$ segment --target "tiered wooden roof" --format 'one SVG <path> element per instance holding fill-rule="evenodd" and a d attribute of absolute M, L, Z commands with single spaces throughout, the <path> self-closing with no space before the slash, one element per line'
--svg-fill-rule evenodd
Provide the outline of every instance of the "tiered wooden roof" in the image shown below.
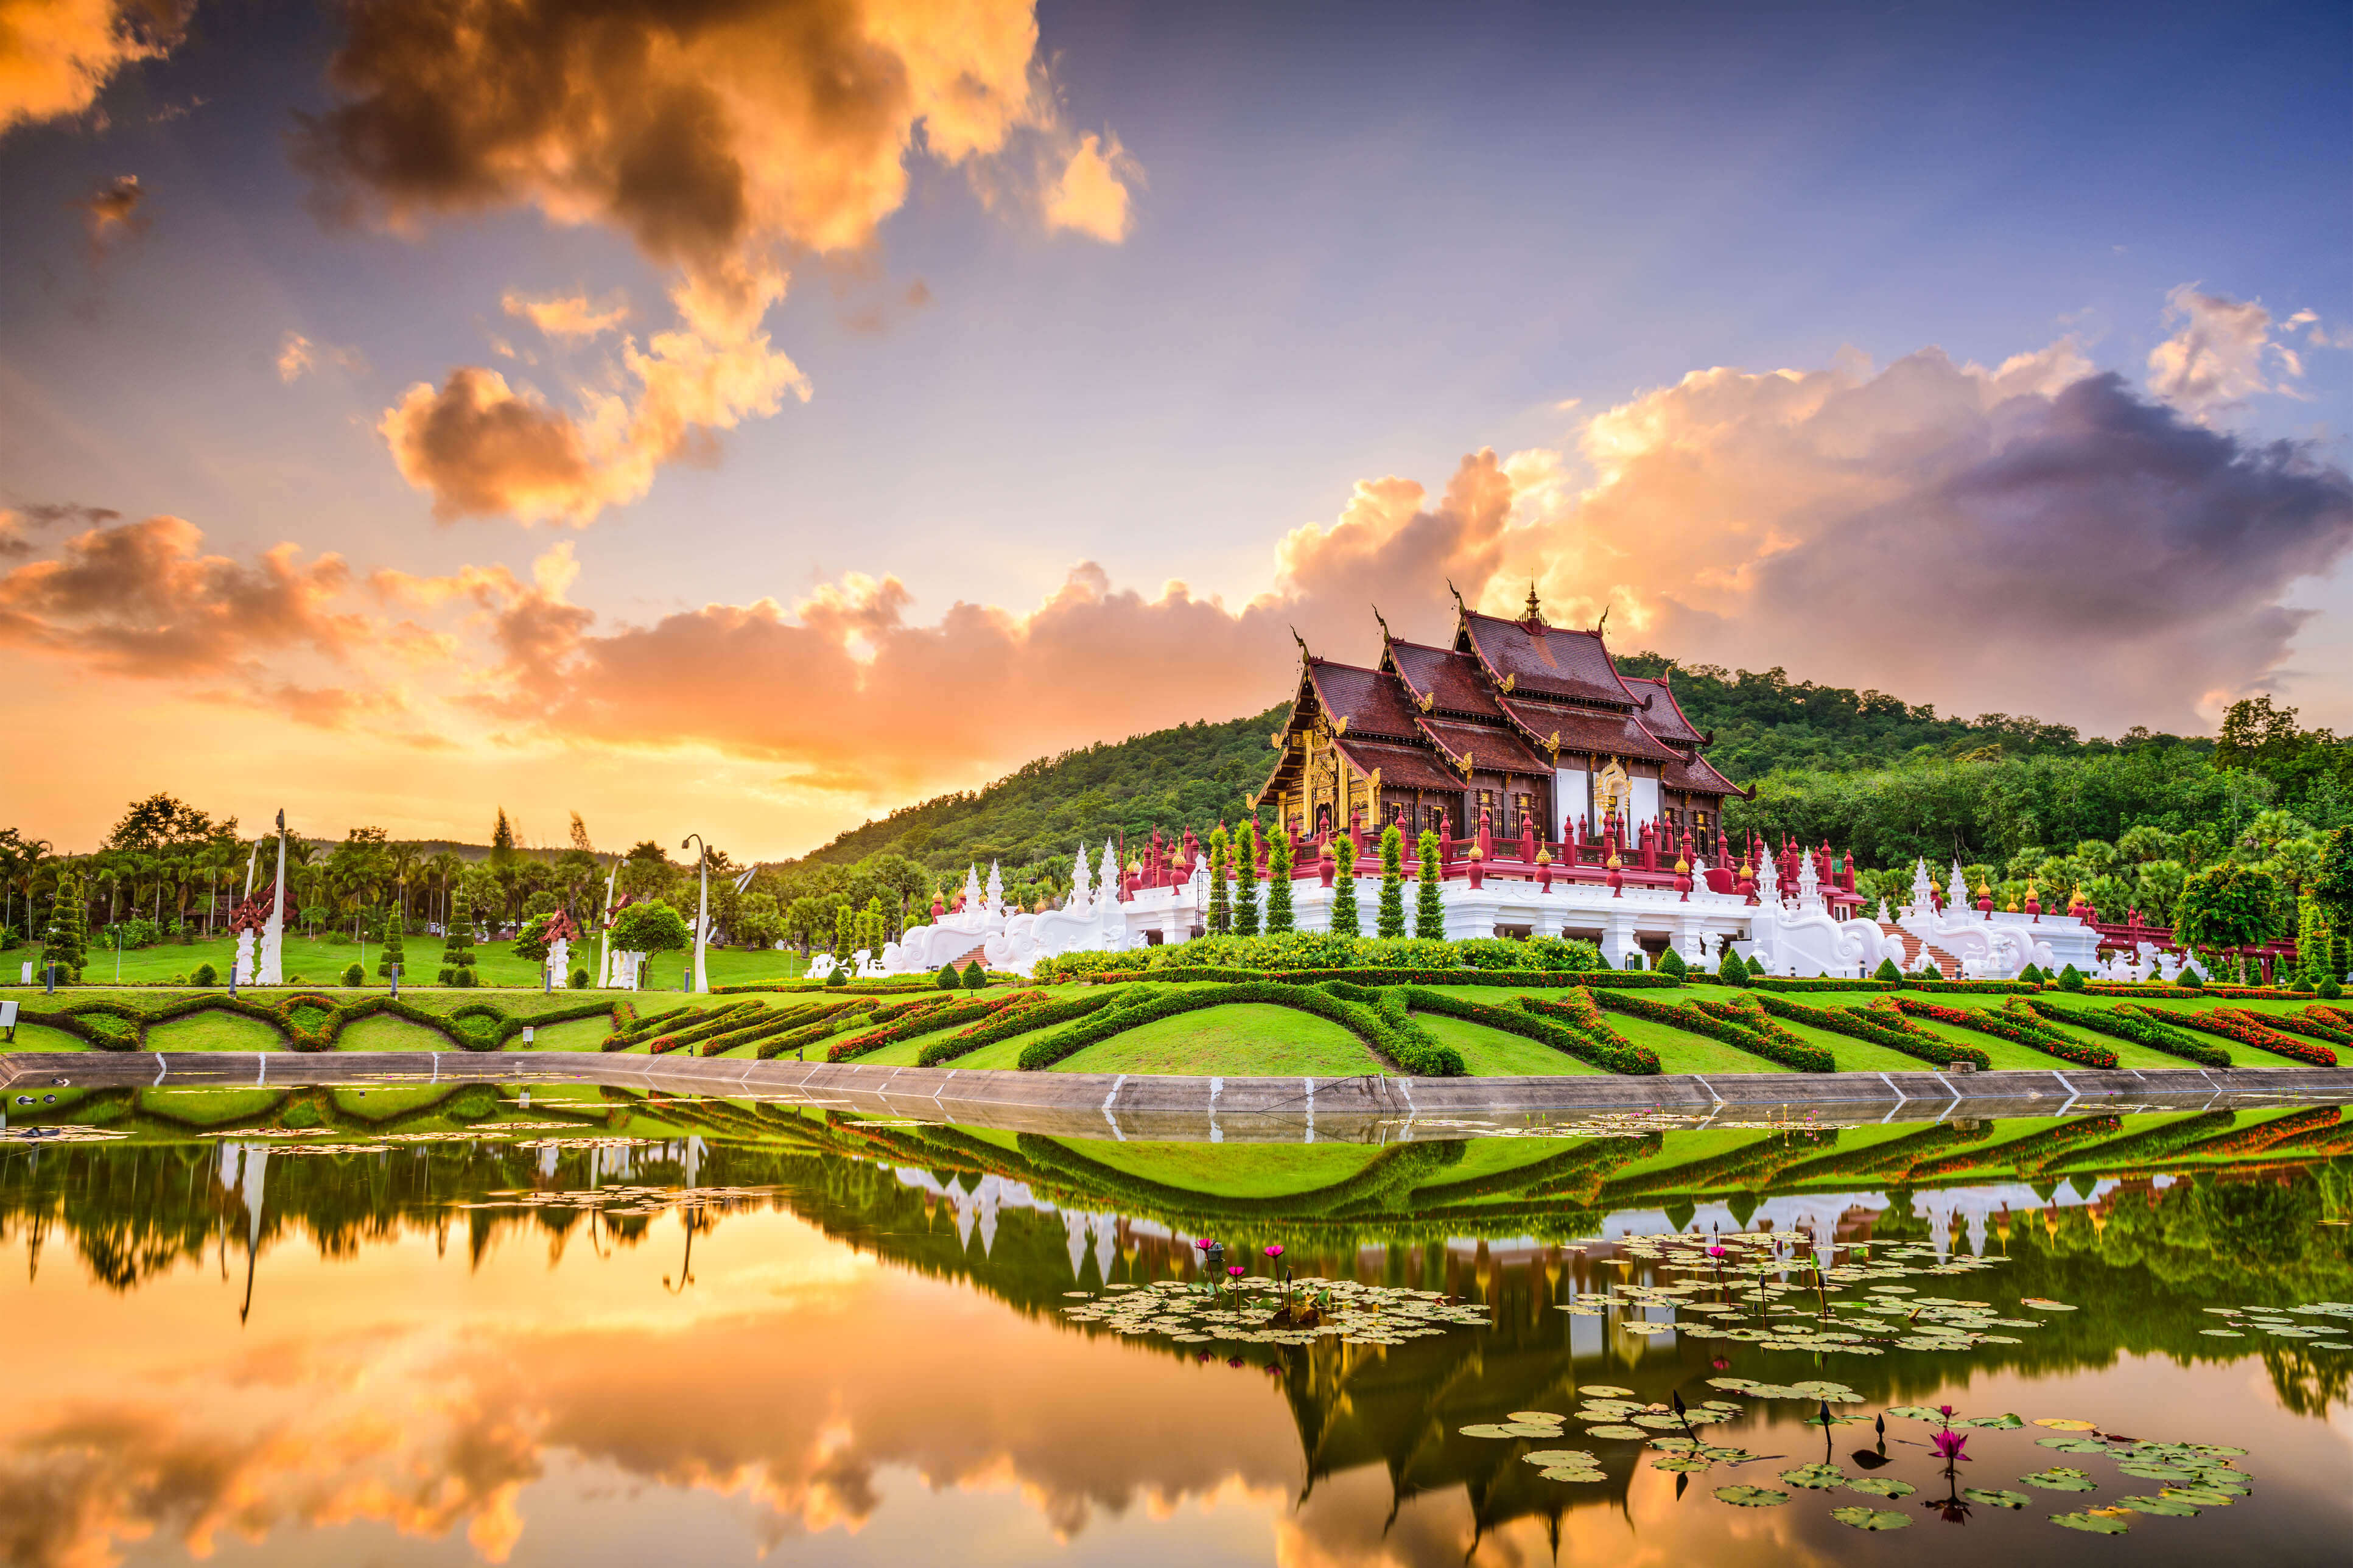
<path fill-rule="evenodd" d="M 1620 676 L 1599 629 L 1561 628 L 1546 622 L 1532 590 L 1526 616 L 1515 620 L 1472 612 L 1460 603 L 1452 646 L 1438 647 L 1397 638 L 1382 622 L 1382 650 L 1377 667 L 1358 667 L 1316 657 L 1301 645 L 1302 676 L 1289 723 L 1278 744 L 1305 727 L 1325 736 L 1363 775 L 1378 771 L 1385 786 L 1431 790 L 1461 789 L 1472 772 L 1549 778 L 1564 753 L 1654 764 L 1665 789 L 1717 797 L 1741 792 L 1698 754 L 1714 738 L 1692 726 L 1674 698 L 1669 679 Z M 1259 794 L 1272 792 L 1283 772 L 1280 763 Z"/>

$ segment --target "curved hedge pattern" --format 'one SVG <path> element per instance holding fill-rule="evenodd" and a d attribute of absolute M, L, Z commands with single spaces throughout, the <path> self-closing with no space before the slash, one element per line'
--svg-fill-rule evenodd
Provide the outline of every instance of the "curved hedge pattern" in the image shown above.
<path fill-rule="evenodd" d="M 1688 1006 L 1672 1006 L 1644 998 L 1604 994 L 1597 999 L 1602 1007 L 1708 1037 L 1774 1062 L 1807 1071 L 1835 1071 L 1835 1065 L 1828 1051 L 1802 1043 L 1794 1049 L 1772 1039 L 1729 1015 L 1733 1010 L 1725 1004 L 1700 1000 Z"/>
<path fill-rule="evenodd" d="M 526 1027 L 606 1015 L 619 1027 L 630 1019 L 626 1001 L 604 999 L 586 1001 L 526 1016 L 510 1017 L 487 1002 L 470 1002 L 440 1015 L 387 994 L 372 994 L 348 1003 L 324 993 L 300 990 L 265 1005 L 242 996 L 195 994 L 149 1011 L 110 1000 L 81 1001 L 58 1009 L 22 1008 L 20 1021 L 56 1028 L 99 1050 L 131 1051 L 145 1050 L 148 1031 L 154 1026 L 210 1010 L 251 1018 L 277 1028 L 295 1051 L 330 1051 L 344 1027 L 365 1017 L 385 1014 L 431 1029 L 465 1051 L 501 1050 Z M 484 1019 L 484 1029 L 468 1028 L 467 1019 Z M 113 1019 L 113 1026 L 94 1024 L 93 1019 Z"/>
<path fill-rule="evenodd" d="M 2129 1009 L 2073 1008 L 2047 1000 L 2036 999 L 2023 1004 L 2042 1017 L 2126 1040 L 2211 1068 L 2232 1067 L 2232 1058 L 2220 1047 L 2209 1046 L 2161 1022 L 2163 1015 Z"/>
<path fill-rule="evenodd" d="M 869 1020 L 870 1027 L 841 1040 L 828 1049 L 827 1059 L 837 1063 L 896 1042 L 959 1024 L 978 1023 L 1017 1005 L 1018 998 L 1040 994 L 1035 992 L 1016 992 L 980 1001 L 952 1000 L 941 994 L 915 1002 L 877 1010 Z"/>
<path fill-rule="evenodd" d="M 2165 1158 L 2232 1127 L 2236 1121 L 2236 1111 L 2218 1109 L 2112 1142 L 2073 1150 L 2044 1163 L 2042 1169 L 2046 1172 L 2089 1163 L 2111 1163 L 2122 1159 Z"/>
<path fill-rule="evenodd" d="M 1979 1048 L 1947 1041 L 1897 1014 L 1836 1007 L 1815 1007 L 1766 993 L 1756 997 L 1760 1006 L 1779 1017 L 1878 1045 L 1936 1065 L 1947 1067 L 1956 1061 L 1967 1060 L 1981 1070 L 1990 1067 L 1990 1058 Z"/>
<path fill-rule="evenodd" d="M 1591 1032 L 1556 1022 L 1527 1006 L 1487 1004 L 1453 996 L 1425 987 L 1409 986 L 1403 988 L 1408 1009 L 1445 1015 L 1536 1041 L 1582 1061 L 1611 1072 L 1637 1076 L 1657 1075 L 1661 1068 L 1654 1052 L 1631 1045 L 1609 1030 L 1607 1039 Z"/>
<path fill-rule="evenodd" d="M 2005 1013 L 1998 1015 L 1980 1009 L 1952 1008 L 1908 997 L 1889 997 L 1872 1005 L 1891 1007 L 1909 1016 L 1926 1017 L 1949 1026 L 1972 1029 L 2031 1048 L 2085 1068 L 2113 1069 L 2118 1065 L 2115 1052 L 2108 1047 L 2081 1044 L 2055 1034 L 2031 1017 Z"/>
<path fill-rule="evenodd" d="M 1082 1017 L 1116 1002 L 1119 993 L 1063 998 L 1045 998 L 1018 1005 L 961 1029 L 950 1037 L 927 1044 L 918 1051 L 918 1066 L 935 1066 L 995 1042 Z"/>
<path fill-rule="evenodd" d="M 1488 986 L 1525 989 L 1603 988 L 1672 988 L 1683 983 L 1673 975 L 1651 972 L 1448 969 L 1411 968 L 1315 969 L 1269 971 L 1200 965 L 1100 972 L 1084 977 L 1089 984 L 1276 982 L 1309 985 L 1337 982 L 1367 987 L 1400 984 Z"/>
<path fill-rule="evenodd" d="M 1023 1049 L 1018 1065 L 1024 1070 L 1040 1070 L 1092 1044 L 1158 1019 L 1205 1007 L 1238 1003 L 1262 1003 L 1298 1008 L 1341 1024 L 1389 1062 L 1418 1077 L 1461 1077 L 1465 1070 L 1459 1053 L 1439 1043 L 1403 1017 L 1392 1018 L 1381 1011 L 1335 993 L 1336 988 L 1296 985 L 1263 979 L 1250 982 L 1135 990 L 1133 1002 L 1102 1010 L 1034 1041 Z"/>
<path fill-rule="evenodd" d="M 2197 1029 L 2311 1065 L 2331 1067 L 2338 1064 L 2335 1052 L 2326 1047 L 2310 1044 L 2270 1027 L 2249 1014 L 2219 1007 L 2201 1013 L 2171 1013 L 2159 1015 L 2147 1008 L 2131 1007 L 2133 1013 L 2161 1017 L 2166 1022 Z"/>
<path fill-rule="evenodd" d="M 1975 1167 L 2007 1166 L 2016 1169 L 2029 1169 L 2044 1163 L 2049 1155 L 2088 1138 L 2113 1133 L 2122 1127 L 2121 1117 L 2112 1112 L 2080 1118 L 2022 1138 L 1910 1167 L 1905 1173 L 1905 1180 L 1926 1180 Z"/>

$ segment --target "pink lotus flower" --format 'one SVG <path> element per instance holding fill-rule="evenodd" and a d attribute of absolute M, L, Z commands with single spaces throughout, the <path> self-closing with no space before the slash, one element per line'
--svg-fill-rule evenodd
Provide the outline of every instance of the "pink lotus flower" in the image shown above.
<path fill-rule="evenodd" d="M 1229 1276 L 1238 1278 L 1243 1275 L 1246 1271 L 1244 1268 L 1237 1265 L 1229 1267 L 1228 1270 Z"/>
<path fill-rule="evenodd" d="M 1947 1405 L 1938 1406 L 1937 1411 L 1947 1423 L 1949 1423 L 1956 1413 L 1956 1407 Z"/>
<path fill-rule="evenodd" d="M 1965 1451 L 1966 1436 L 1946 1429 L 1932 1436 L 1932 1446 L 1938 1458 L 1949 1465 L 1968 1460 L 1968 1457 Z"/>
<path fill-rule="evenodd" d="M 1707 1250 L 1708 1256 L 1715 1258 L 1721 1259 L 1728 1255 L 1727 1249 L 1720 1246 L 1711 1246 Z"/>
<path fill-rule="evenodd" d="M 1285 1249 L 1280 1245 L 1269 1245 L 1264 1249 L 1264 1255 L 1270 1258 L 1278 1258 L 1283 1255 Z"/>
<path fill-rule="evenodd" d="M 1194 1244 L 1197 1248 L 1206 1251 L 1215 1244 L 1212 1238 L 1202 1237 L 1196 1240 Z"/>

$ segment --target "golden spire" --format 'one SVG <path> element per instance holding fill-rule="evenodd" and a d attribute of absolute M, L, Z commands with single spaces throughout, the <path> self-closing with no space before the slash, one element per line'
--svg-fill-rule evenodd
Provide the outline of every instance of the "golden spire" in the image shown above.
<path fill-rule="evenodd" d="M 1532 577 L 1526 603 L 1526 618 L 1532 623 L 1541 622 L 1540 605 L 1535 580 Z"/>

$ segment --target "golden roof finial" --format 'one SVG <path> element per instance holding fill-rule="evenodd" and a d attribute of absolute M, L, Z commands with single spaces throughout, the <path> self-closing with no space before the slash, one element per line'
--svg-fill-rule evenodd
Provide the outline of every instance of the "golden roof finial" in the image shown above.
<path fill-rule="evenodd" d="M 1526 602 L 1527 619 L 1532 622 L 1541 622 L 1540 605 L 1535 580 L 1532 577 Z"/>

